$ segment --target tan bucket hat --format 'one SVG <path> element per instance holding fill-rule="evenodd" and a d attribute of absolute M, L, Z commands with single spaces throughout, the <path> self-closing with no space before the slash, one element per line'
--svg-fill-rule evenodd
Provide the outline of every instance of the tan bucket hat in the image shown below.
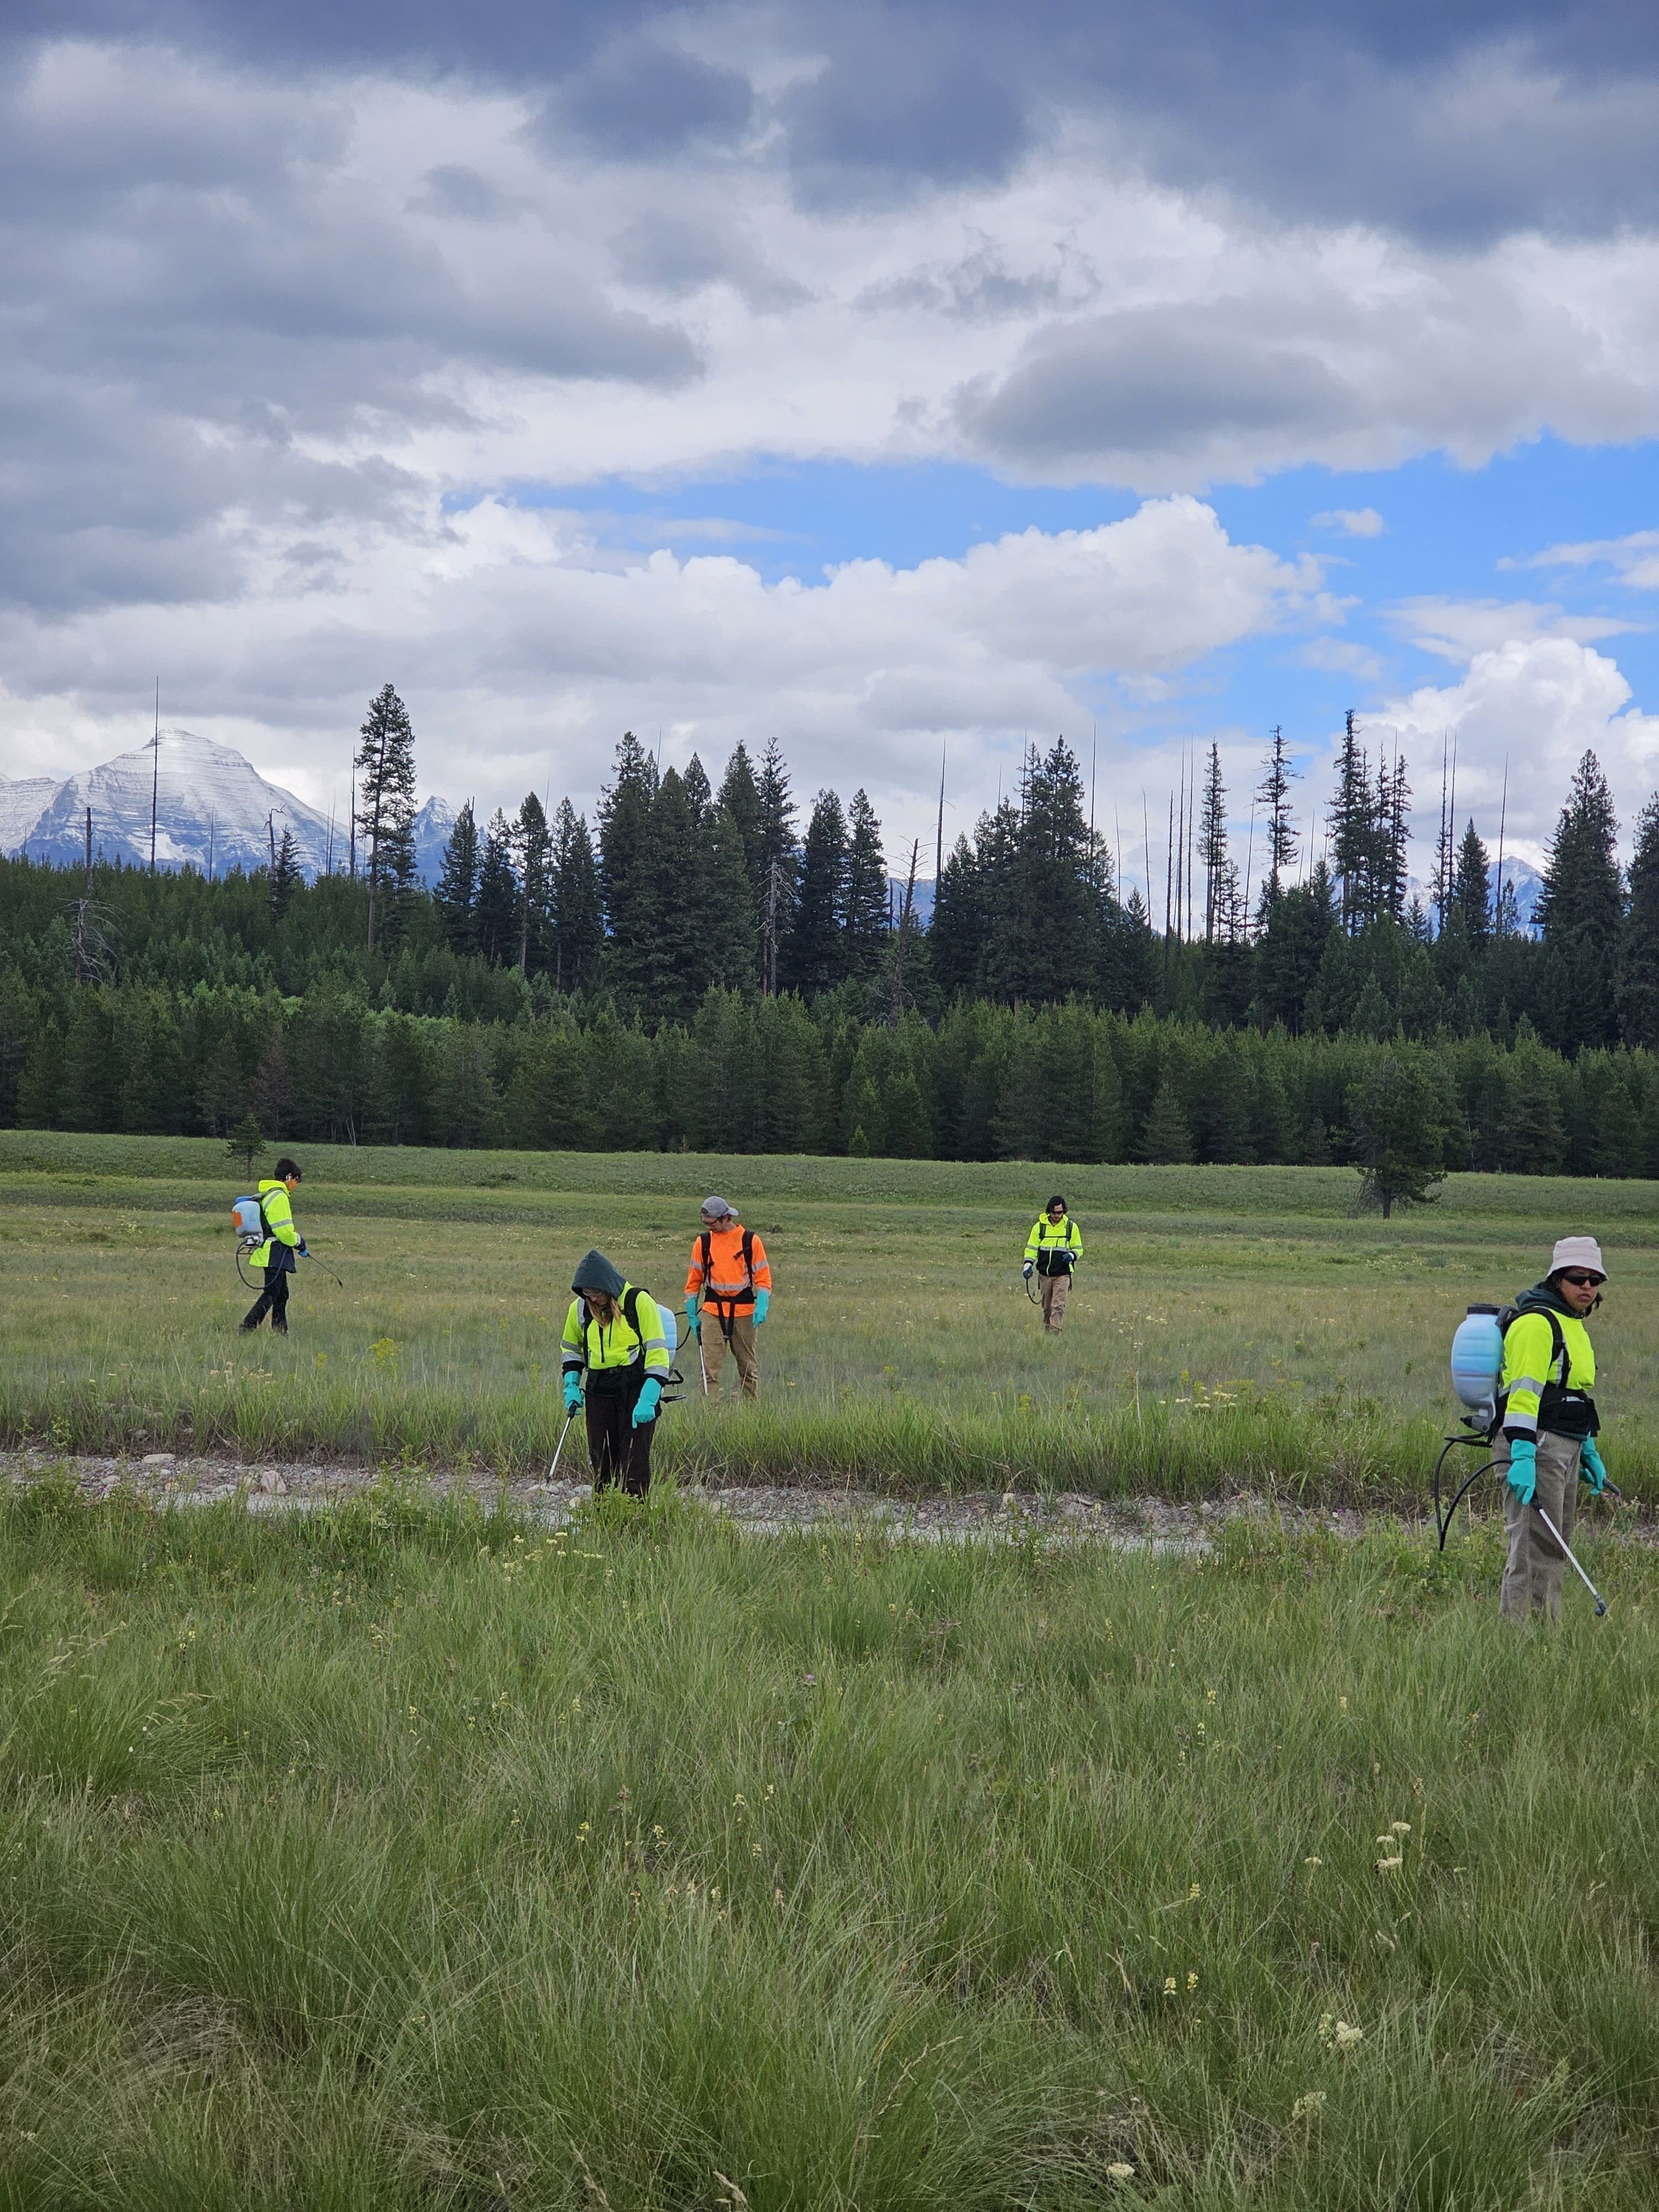
<path fill-rule="evenodd" d="M 1607 1271 L 1598 1242 L 1592 1237 L 1580 1236 L 1563 1237 L 1555 1243 L 1548 1273 L 1552 1275 L 1567 1269 L 1582 1269 L 1606 1278 Z"/>

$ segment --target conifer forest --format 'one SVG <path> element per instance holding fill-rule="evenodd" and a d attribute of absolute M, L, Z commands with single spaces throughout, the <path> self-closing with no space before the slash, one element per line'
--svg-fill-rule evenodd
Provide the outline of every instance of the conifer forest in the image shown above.
<path fill-rule="evenodd" d="M 1267 745 L 1248 858 L 1240 855 L 1215 749 L 1168 816 L 1164 881 L 1125 887 L 1076 756 L 1062 739 L 1028 752 L 1014 788 L 950 850 L 890 852 L 866 793 L 796 794 L 781 747 L 735 748 L 715 784 L 700 761 L 664 769 L 631 732 L 620 740 L 594 820 L 528 794 L 514 816 L 462 809 L 431 890 L 413 872 L 414 732 L 389 684 L 364 722 L 349 865 L 307 882 L 285 841 L 270 867 L 210 881 L 198 872 L 0 861 L 0 1127 L 224 1135 L 252 1116 L 266 1139 L 583 1150 L 702 1149 L 1115 1162 L 1332 1163 L 1359 1158 L 1381 1081 L 1410 1101 L 1418 1167 L 1635 1177 L 1659 1174 L 1659 798 L 1641 811 L 1626 870 L 1610 791 L 1589 752 L 1563 793 L 1536 910 L 1523 927 L 1487 842 L 1443 805 L 1427 895 L 1410 891 L 1407 763 L 1373 758 L 1351 716 L 1315 850 L 1281 734 Z M 921 863 L 935 890 L 926 927 L 913 891 Z"/>

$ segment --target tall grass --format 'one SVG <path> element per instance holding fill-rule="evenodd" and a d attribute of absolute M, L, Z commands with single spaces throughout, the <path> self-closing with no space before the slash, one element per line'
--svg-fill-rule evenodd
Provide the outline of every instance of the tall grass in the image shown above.
<path fill-rule="evenodd" d="M 223 1510 L 159 1515 L 130 1497 L 92 1508 L 52 1481 L 0 1509 L 0 1862 L 9 2002 L 0 2014 L 0 2186 L 15 2204 L 452 2207 L 1067 2208 L 1136 2202 L 1279 2212 L 1646 2207 L 1659 2112 L 1658 1875 L 1647 1833 L 1659 1561 L 1637 1547 L 1589 1557 L 1616 1599 L 1606 1622 L 1574 1606 L 1557 1636 L 1510 1632 L 1493 1619 L 1494 1547 L 1482 1537 L 1448 1560 L 1386 1530 L 1351 1548 L 1237 1528 L 1208 1560 L 1168 1562 L 1024 1545 L 941 1553 L 854 1531 L 755 1544 L 674 1501 L 588 1513 L 562 1534 L 379 1490 L 344 1510 L 276 1526 Z"/>

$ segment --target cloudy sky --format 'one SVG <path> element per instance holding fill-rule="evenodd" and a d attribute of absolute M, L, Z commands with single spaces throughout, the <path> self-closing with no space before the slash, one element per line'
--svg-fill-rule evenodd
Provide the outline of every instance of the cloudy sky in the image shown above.
<path fill-rule="evenodd" d="M 866 783 L 898 846 L 931 830 L 941 745 L 948 747 L 952 833 L 1013 775 L 1025 734 L 1098 748 L 1100 816 L 1139 878 L 1184 746 L 1220 742 L 1243 838 L 1266 732 L 1283 724 L 1317 806 L 1344 708 L 1357 708 L 1373 746 L 1406 750 L 1425 825 L 1437 814 L 1443 738 L 1457 732 L 1460 805 L 1494 841 L 1507 762 L 1509 847 L 1536 856 L 1583 749 L 1600 753 L 1627 822 L 1659 776 L 1659 23 L 1637 2 L 1200 0 L 654 7 L 585 0 L 10 0 L 0 47 L 0 773 L 65 773 L 143 739 L 159 673 L 164 719 L 223 739 L 319 805 L 343 790 L 363 702 L 389 678 L 411 708 L 423 788 L 490 805 L 548 786 L 591 806 L 623 726 L 718 769 L 733 740 L 783 739 L 801 791 Z"/>

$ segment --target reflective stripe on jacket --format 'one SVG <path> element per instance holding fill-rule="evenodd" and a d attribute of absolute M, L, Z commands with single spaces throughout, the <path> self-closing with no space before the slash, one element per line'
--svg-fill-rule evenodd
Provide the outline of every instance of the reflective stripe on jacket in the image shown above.
<path fill-rule="evenodd" d="M 660 1311 L 649 1292 L 625 1285 L 611 1321 L 603 1322 L 589 1311 L 585 1332 L 582 1320 L 586 1301 L 578 1297 L 570 1304 L 562 1337 L 562 1370 L 563 1373 L 619 1370 L 642 1364 L 645 1373 L 665 1381 L 670 1370 L 670 1357 Z M 629 1322 L 626 1311 L 631 1306 L 638 1322 L 638 1333 Z"/>
<path fill-rule="evenodd" d="M 1067 1214 L 1057 1224 L 1051 1222 L 1046 1212 L 1037 1218 L 1027 1240 L 1024 1255 L 1027 1261 L 1035 1261 L 1041 1274 L 1070 1271 L 1082 1252 L 1082 1239 L 1077 1223 Z"/>
<path fill-rule="evenodd" d="M 734 1221 L 723 1228 L 708 1230 L 709 1261 L 707 1280 L 704 1276 L 702 1234 L 694 1241 L 685 1285 L 685 1297 L 704 1298 L 729 1310 L 752 1310 L 754 1289 L 772 1290 L 772 1280 L 768 1259 L 760 1237 Z M 745 1233 L 749 1235 L 753 1264 L 752 1285 L 744 1265 L 743 1246 Z"/>
<path fill-rule="evenodd" d="M 283 1271 L 293 1271 L 295 1264 L 293 1252 L 301 1239 L 293 1222 L 289 1194 L 283 1181 L 265 1179 L 258 1183 L 257 1192 L 263 1219 L 268 1233 L 265 1241 L 252 1255 L 252 1264 L 262 1268 L 276 1266 Z"/>
<path fill-rule="evenodd" d="M 1506 1432 L 1534 1436 L 1540 1428 L 1540 1402 L 1547 1383 L 1553 1382 L 1567 1389 L 1590 1393 L 1596 1377 L 1593 1347 L 1586 1325 L 1578 1316 L 1557 1313 L 1553 1317 L 1561 1334 L 1565 1358 L 1556 1357 L 1549 1314 L 1535 1310 L 1519 1314 L 1505 1331 L 1501 1383 L 1506 1394 L 1503 1425 Z"/>

